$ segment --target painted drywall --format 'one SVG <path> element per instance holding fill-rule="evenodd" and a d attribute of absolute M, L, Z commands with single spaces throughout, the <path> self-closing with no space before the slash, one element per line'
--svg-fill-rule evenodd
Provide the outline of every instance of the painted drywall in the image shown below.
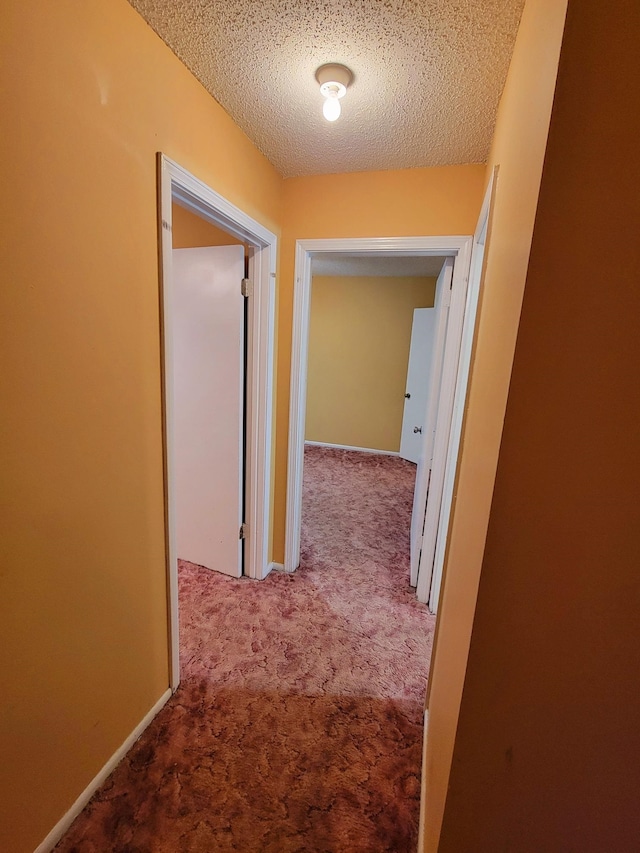
<path fill-rule="evenodd" d="M 406 379 L 414 309 L 434 306 L 436 278 L 406 277 L 314 276 L 312 280 L 307 382 L 306 440 L 397 452 L 400 446 Z"/>
<path fill-rule="evenodd" d="M 639 615 L 640 611 L 640 505 L 637 497 L 640 468 L 638 369 L 639 363 L 640 171 L 636 145 L 640 134 L 640 69 L 636 58 L 640 35 L 640 6 L 631 0 L 604 5 L 596 0 L 574 0 L 569 7 L 506 414 L 439 853 L 568 851 L 632 853 L 638 849 L 640 769 Z M 610 286 L 604 297 L 592 270 L 599 268 Z"/>
<path fill-rule="evenodd" d="M 481 204 L 485 170 L 482 165 L 466 165 L 449 167 L 313 176 L 284 180 L 282 235 L 278 295 L 278 344 L 274 513 L 273 534 L 273 560 L 283 562 L 286 497 L 290 372 L 295 241 L 299 239 L 331 238 L 460 235 L 473 233 Z"/>
<path fill-rule="evenodd" d="M 237 238 L 225 232 L 191 211 L 174 202 L 172 206 L 172 244 L 174 249 L 213 246 L 236 245 L 242 242 Z"/>
<path fill-rule="evenodd" d="M 1 44 L 3 121 L 2 148 L 2 352 L 0 469 L 3 475 L 0 647 L 3 651 L 3 695 L 0 711 L 2 740 L 0 850 L 31 853 L 167 687 L 168 677 L 156 196 L 156 152 L 160 149 L 273 231 L 279 231 L 282 179 L 125 0 L 20 0 L 6 0 L 2 10 Z"/>
<path fill-rule="evenodd" d="M 562 0 L 527 0 L 499 110 L 487 174 L 499 165 L 494 209 L 485 252 L 485 269 L 463 429 L 460 458 L 449 532 L 449 539 L 430 680 L 428 730 L 423 767 L 423 808 L 421 824 L 422 849 L 431 853 L 437 850 L 447 790 L 472 626 L 511 369 L 528 262 L 557 71 L 566 6 Z"/>

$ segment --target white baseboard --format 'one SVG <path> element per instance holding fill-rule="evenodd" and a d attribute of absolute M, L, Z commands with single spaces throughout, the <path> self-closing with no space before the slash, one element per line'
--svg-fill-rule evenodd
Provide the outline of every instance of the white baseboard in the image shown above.
<path fill-rule="evenodd" d="M 267 574 L 271 572 L 272 571 L 285 571 L 283 563 L 271 562 L 268 564 Z"/>
<path fill-rule="evenodd" d="M 418 850 L 424 850 L 426 808 L 425 804 L 426 800 L 426 764 L 428 736 L 428 731 L 429 711 L 426 705 L 426 697 L 423 722 L 423 745 L 422 749 L 421 790 L 419 820 L 418 845 Z"/>
<path fill-rule="evenodd" d="M 172 694 L 172 690 L 168 689 L 165 692 L 121 745 L 76 800 L 69 810 L 53 828 L 33 853 L 50 853 L 86 805 L 96 791 L 100 787 L 166 703 Z"/>
<path fill-rule="evenodd" d="M 305 446 L 314 446 L 335 449 L 360 452 L 383 455 L 394 456 L 399 456 L 399 452 L 361 447 L 313 441 L 309 441 L 305 440 Z"/>

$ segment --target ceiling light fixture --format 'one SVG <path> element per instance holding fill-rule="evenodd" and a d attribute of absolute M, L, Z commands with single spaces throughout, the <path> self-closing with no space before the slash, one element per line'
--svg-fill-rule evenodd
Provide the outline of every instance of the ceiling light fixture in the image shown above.
<path fill-rule="evenodd" d="M 340 100 L 344 95 L 353 78 L 353 74 L 345 65 L 330 63 L 317 68 L 315 75 L 316 79 L 320 85 L 320 91 L 325 99 L 323 106 L 323 114 L 326 120 L 332 122 L 338 119 L 341 113 L 341 107 Z"/>

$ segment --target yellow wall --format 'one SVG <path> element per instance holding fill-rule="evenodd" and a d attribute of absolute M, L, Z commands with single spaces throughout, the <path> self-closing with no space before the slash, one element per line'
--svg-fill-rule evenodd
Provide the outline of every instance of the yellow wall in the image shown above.
<path fill-rule="evenodd" d="M 640 395 L 638 391 L 640 292 L 639 286 L 640 166 L 638 159 L 640 84 L 640 6 L 631 0 L 609 4 L 594 0 L 570 0 L 507 406 L 439 853 L 568 851 L 632 853 L 639 848 L 640 721 L 639 566 Z M 593 270 L 610 270 L 611 291 L 604 297 Z"/>
<path fill-rule="evenodd" d="M 284 180 L 283 218 L 278 295 L 278 338 L 275 481 L 273 560 L 283 562 L 286 492 L 290 368 L 295 240 L 300 239 L 325 238 L 460 235 L 473 233 L 481 205 L 485 168 L 478 165 L 313 176 Z"/>
<path fill-rule="evenodd" d="M 433 306 L 436 279 L 423 277 L 332 277 L 315 276 L 312 282 L 307 385 L 306 440 L 392 451 L 399 451 L 413 310 Z"/>
<path fill-rule="evenodd" d="M 446 796 L 472 626 L 514 350 L 524 288 L 553 96 L 567 0 L 526 0 L 513 57 L 500 106 L 487 174 L 499 164 L 495 208 L 486 250 L 485 273 L 465 417 L 457 481 L 431 677 L 427 750 L 423 765 L 424 851 L 436 851 Z"/>
<path fill-rule="evenodd" d="M 172 244 L 174 249 L 183 248 L 192 248 L 208 246 L 238 245 L 242 241 L 218 228 L 201 217 L 174 202 L 172 206 Z"/>
<path fill-rule="evenodd" d="M 273 168 L 124 0 L 8 0 L 3 4 L 1 33 L 3 122 L 2 147 L 2 351 L 0 468 L 3 478 L 0 644 L 3 654 L 0 736 L 2 741 L 0 849 L 15 853 L 32 852 L 167 687 L 167 648 L 156 207 L 156 151 L 162 150 L 273 231 L 280 229 L 282 181 Z"/>

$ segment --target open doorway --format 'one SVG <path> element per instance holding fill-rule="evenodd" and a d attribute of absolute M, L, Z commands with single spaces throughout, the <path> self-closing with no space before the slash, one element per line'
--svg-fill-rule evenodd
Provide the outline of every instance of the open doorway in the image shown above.
<path fill-rule="evenodd" d="M 447 260 L 441 256 L 372 256 L 337 254 L 320 256 L 312 260 L 307 373 L 301 552 L 304 565 L 306 552 L 336 551 L 333 561 L 346 554 L 355 540 L 360 546 L 350 556 L 351 565 L 366 560 L 370 548 L 373 562 L 389 547 L 395 572 L 406 558 L 417 463 L 422 452 L 427 407 L 438 402 L 428 400 L 432 369 L 439 381 L 445 338 L 437 335 L 436 302 L 450 286 L 450 276 L 440 274 Z M 399 582 L 408 585 L 411 577 L 406 565 Z M 322 534 L 329 519 L 332 530 L 330 538 Z"/>
<path fill-rule="evenodd" d="M 346 254 L 377 259 L 407 257 L 447 259 L 441 270 L 449 269 L 449 277 L 436 290 L 438 343 L 433 351 L 441 353 L 441 361 L 436 370 L 437 382 L 432 382 L 430 393 L 438 402 L 429 408 L 423 429 L 423 455 L 425 462 L 418 470 L 414 496 L 412 528 L 416 531 L 415 542 L 418 552 L 412 559 L 420 568 L 424 556 L 423 541 L 430 530 L 427 523 L 434 524 L 427 516 L 428 501 L 439 506 L 442 494 L 444 471 L 460 348 L 460 340 L 464 315 L 471 245 L 471 237 L 441 237 L 437 238 L 406 238 L 298 241 L 296 251 L 296 288 L 294 298 L 294 323 L 290 412 L 289 459 L 285 569 L 293 572 L 300 563 L 303 474 L 307 400 L 307 372 L 309 348 L 309 326 L 312 283 L 312 264 L 322 257 L 333 258 Z"/>
<path fill-rule="evenodd" d="M 177 380 L 180 373 L 188 377 L 203 355 L 212 356 L 206 330 L 201 325 L 197 334 L 206 338 L 191 348 L 175 309 L 186 309 L 192 319 L 197 315 L 203 280 L 197 276 L 189 290 L 197 298 L 182 305 L 176 298 L 179 293 L 176 276 L 184 273 L 174 254 L 173 213 L 196 215 L 198 228 L 215 227 L 236 240 L 238 244 L 219 248 L 218 252 L 235 256 L 237 282 L 231 281 L 241 305 L 243 289 L 248 303 L 231 318 L 236 330 L 230 344 L 233 350 L 229 357 L 237 362 L 244 361 L 245 369 L 239 364 L 235 380 L 236 420 L 231 434 L 235 463 L 236 495 L 230 499 L 232 518 L 227 536 L 229 551 L 235 549 L 235 558 L 227 556 L 226 561 L 250 578 L 263 579 L 273 566 L 268 562 L 272 400 L 274 305 L 276 250 L 276 236 L 163 154 L 158 156 L 159 207 L 164 424 L 165 446 L 165 501 L 167 520 L 167 562 L 171 648 L 171 687 L 175 692 L 180 682 L 178 591 L 178 499 L 185 470 L 198 464 L 176 451 L 178 438 L 183 445 L 190 435 L 177 410 Z M 214 489 L 208 491 L 208 501 L 226 499 Z M 209 374 L 199 378 L 204 385 L 214 380 Z M 215 430 L 210 430 L 211 445 L 217 441 Z M 192 251 L 215 253 L 211 247 Z M 179 357 L 183 362 L 176 364 L 176 343 Z M 215 405 L 215 396 L 210 396 L 210 405 Z M 215 393 L 224 394 L 224 389 L 218 388 Z M 175 252 L 189 252 L 185 247 Z M 179 393 L 184 394 L 184 381 Z"/>

